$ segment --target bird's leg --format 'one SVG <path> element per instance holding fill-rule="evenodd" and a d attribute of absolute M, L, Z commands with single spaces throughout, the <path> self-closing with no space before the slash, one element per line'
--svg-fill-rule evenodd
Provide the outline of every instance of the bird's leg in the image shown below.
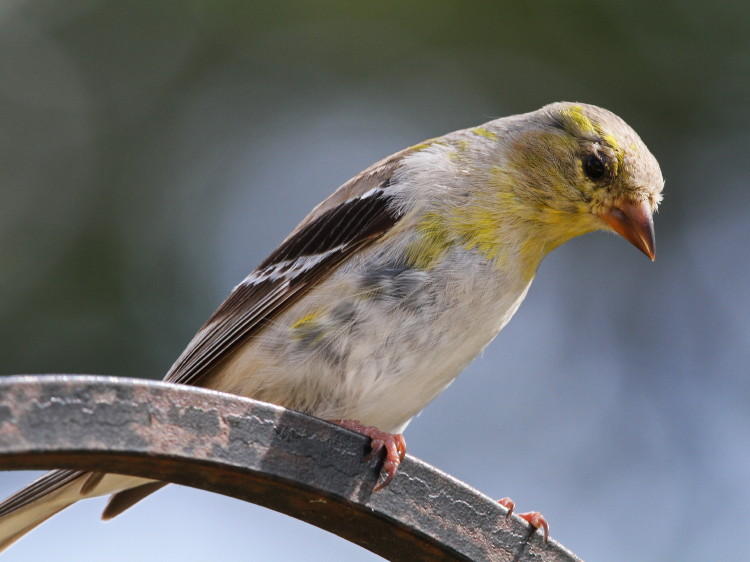
<path fill-rule="evenodd" d="M 353 431 L 367 436 L 371 438 L 371 453 L 367 456 L 365 460 L 369 460 L 379 453 L 384 448 L 386 452 L 385 459 L 381 468 L 381 472 L 385 474 L 385 479 L 375 486 L 374 490 L 377 491 L 386 487 L 394 478 L 401 461 L 404 459 L 406 452 L 406 446 L 404 438 L 402 434 L 393 434 L 382 431 L 375 427 L 363 425 L 357 420 L 330 420 L 331 422 Z"/>
<path fill-rule="evenodd" d="M 536 529 L 543 529 L 544 541 L 547 542 L 549 535 L 549 527 L 548 523 L 544 517 L 540 512 L 528 512 L 520 514 L 516 514 L 520 517 L 525 520 Z M 511 498 L 507 497 L 499 500 L 497 502 L 508 510 L 508 517 L 513 513 L 515 507 L 515 503 Z"/>

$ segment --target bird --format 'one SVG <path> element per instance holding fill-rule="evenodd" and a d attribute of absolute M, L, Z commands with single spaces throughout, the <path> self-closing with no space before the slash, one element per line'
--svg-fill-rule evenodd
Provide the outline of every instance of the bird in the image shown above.
<path fill-rule="evenodd" d="M 380 160 L 348 181 L 315 207 L 273 252 L 237 286 L 200 329 L 164 377 L 167 382 L 200 386 L 276 404 L 336 423 L 370 437 L 373 456 L 385 449 L 380 490 L 393 479 L 406 450 L 402 433 L 412 418 L 436 398 L 506 325 L 521 304 L 543 258 L 556 247 L 579 235 L 601 230 L 617 233 L 653 260 L 655 255 L 653 216 L 662 198 L 664 181 L 658 162 L 635 131 L 614 113 L 595 105 L 557 101 L 532 112 L 509 116 L 424 141 Z M 167 483 L 129 476 L 55 469 L 0 504 L 0 551 L 56 513 L 84 498 L 111 495 L 102 517 L 109 520 Z M 535 511 L 520 516 L 548 534 L 547 522 Z M 506 497 L 499 501 L 512 511 L 514 503 Z"/>

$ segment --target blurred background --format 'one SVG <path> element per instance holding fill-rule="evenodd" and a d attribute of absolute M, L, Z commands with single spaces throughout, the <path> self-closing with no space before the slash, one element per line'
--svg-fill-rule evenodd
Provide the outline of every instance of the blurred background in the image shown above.
<path fill-rule="evenodd" d="M 624 240 L 599 233 L 576 239 L 546 258 L 524 305 L 496 342 L 407 429 L 409 452 L 494 497 L 512 496 L 521 511 L 541 510 L 551 523 L 552 536 L 589 561 L 744 560 L 748 548 L 737 529 L 750 524 L 750 253 L 748 249 L 750 117 L 750 4 L 725 2 L 461 2 L 457 0 L 396 2 L 195 0 L 178 2 L 3 0 L 0 14 L 0 373 L 90 373 L 159 379 L 202 323 L 230 291 L 324 195 L 379 158 L 430 137 L 560 100 L 594 103 L 613 110 L 634 126 L 660 161 L 667 183 L 663 206 L 656 218 L 657 260 L 653 264 Z M 172 485 L 106 525 L 97 520 L 104 501 L 83 502 L 54 518 L 9 551 L 3 561 L 55 560 L 374 560 L 378 557 L 313 527 L 249 504 Z M 0 495 L 6 496 L 31 479 L 32 473 L 1 473 Z"/>

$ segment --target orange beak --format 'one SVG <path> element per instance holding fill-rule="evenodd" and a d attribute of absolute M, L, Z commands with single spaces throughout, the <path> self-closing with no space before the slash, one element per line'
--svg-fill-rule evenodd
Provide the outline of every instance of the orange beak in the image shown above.
<path fill-rule="evenodd" d="M 655 257 L 655 238 L 652 211 L 647 201 L 640 203 L 622 203 L 615 206 L 608 212 L 598 215 L 603 220 L 616 232 L 631 243 L 645 254 L 653 261 Z"/>

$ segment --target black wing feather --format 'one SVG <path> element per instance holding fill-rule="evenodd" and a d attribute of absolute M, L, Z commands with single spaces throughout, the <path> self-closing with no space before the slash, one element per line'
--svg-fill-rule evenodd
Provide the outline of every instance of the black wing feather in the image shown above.
<path fill-rule="evenodd" d="M 16 493 L 3 501 L 0 505 L 0 517 L 3 517 L 22 507 L 31 503 L 58 489 L 67 485 L 77 479 L 86 475 L 87 473 L 75 470 L 60 470 L 50 471 Z"/>
<path fill-rule="evenodd" d="M 390 197 L 383 188 L 375 188 L 364 195 L 350 199 L 324 211 L 318 216 L 305 224 L 286 240 L 240 285 L 236 288 L 204 325 L 199 333 L 167 375 L 167 382 L 199 385 L 216 365 L 269 320 L 275 317 L 294 303 L 345 260 L 386 233 L 400 218 L 400 213 L 390 205 Z"/>

